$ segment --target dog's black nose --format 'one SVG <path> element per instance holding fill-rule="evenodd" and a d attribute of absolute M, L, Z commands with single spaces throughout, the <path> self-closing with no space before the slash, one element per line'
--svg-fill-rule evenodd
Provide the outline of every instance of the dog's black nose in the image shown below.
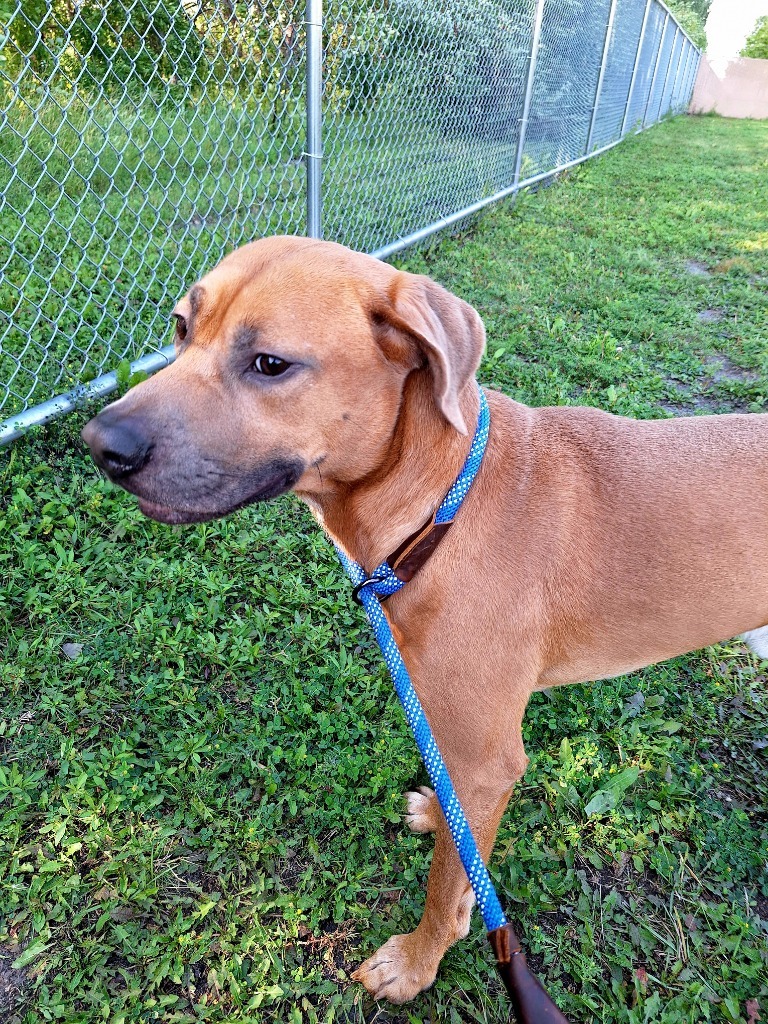
<path fill-rule="evenodd" d="M 141 424 L 128 417 L 116 417 L 108 408 L 88 422 L 83 429 L 81 436 L 90 449 L 94 461 L 113 479 L 123 478 L 143 468 L 148 462 L 153 445 L 142 429 Z"/>

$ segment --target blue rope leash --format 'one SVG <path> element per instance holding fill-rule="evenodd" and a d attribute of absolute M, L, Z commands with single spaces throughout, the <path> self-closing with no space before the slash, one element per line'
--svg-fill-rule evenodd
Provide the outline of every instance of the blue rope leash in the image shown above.
<path fill-rule="evenodd" d="M 382 608 L 381 600 L 397 592 L 404 584 L 396 576 L 387 562 L 381 563 L 368 578 L 362 567 L 337 547 L 337 553 L 345 570 L 356 587 L 360 587 L 359 596 L 372 626 L 416 742 L 478 904 L 487 932 L 507 924 L 506 919 L 437 745 Z M 438 509 L 435 519 L 436 523 L 446 523 L 454 518 L 470 488 L 482 461 L 490 428 L 490 414 L 484 394 L 480 389 L 480 415 L 470 450 L 461 472 Z"/>

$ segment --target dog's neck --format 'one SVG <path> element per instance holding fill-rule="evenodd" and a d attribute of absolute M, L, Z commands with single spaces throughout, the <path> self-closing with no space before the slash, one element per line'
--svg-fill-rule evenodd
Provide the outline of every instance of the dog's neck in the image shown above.
<path fill-rule="evenodd" d="M 370 571 L 425 523 L 438 507 L 460 472 L 468 453 L 479 414 L 479 400 L 474 378 L 463 389 L 458 401 L 469 432 L 464 436 L 446 421 L 435 402 L 430 378 L 425 374 L 414 373 L 406 382 L 400 414 L 384 463 L 363 481 L 332 488 L 320 495 L 299 495 L 307 502 L 326 533 L 353 558 Z"/>

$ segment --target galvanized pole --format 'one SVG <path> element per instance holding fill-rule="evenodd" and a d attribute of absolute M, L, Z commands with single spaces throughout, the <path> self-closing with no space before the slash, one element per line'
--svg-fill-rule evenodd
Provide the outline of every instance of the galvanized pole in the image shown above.
<path fill-rule="evenodd" d="M 686 48 L 687 39 L 683 35 L 683 40 L 680 46 L 680 55 L 677 60 L 677 68 L 675 72 L 675 80 L 672 84 L 672 95 L 670 98 L 670 109 L 674 115 L 677 110 L 677 101 L 680 90 L 680 85 L 685 75 L 685 66 L 688 59 L 688 51 Z"/>
<path fill-rule="evenodd" d="M 671 86 L 668 109 L 665 113 L 673 112 L 674 108 L 675 89 L 676 87 L 684 46 L 684 41 L 681 42 L 680 51 L 678 54 L 674 74 L 671 79 L 672 84 Z"/>
<path fill-rule="evenodd" d="M 651 84 L 644 111 L 642 122 L 636 133 L 640 131 L 645 127 L 647 119 L 650 104 L 656 82 L 665 39 L 670 16 L 669 12 L 667 9 L 663 29 L 660 37 Z"/>
<path fill-rule="evenodd" d="M 680 94 L 678 98 L 678 110 L 683 111 L 686 105 L 685 99 L 688 93 L 688 83 L 690 79 L 690 71 L 693 65 L 694 53 L 693 45 L 686 40 L 686 44 L 688 48 L 685 60 L 685 69 L 683 72 L 683 77 L 680 83 Z"/>
<path fill-rule="evenodd" d="M 688 95 L 687 101 L 689 105 L 692 98 L 693 100 L 693 91 L 696 86 L 696 78 L 698 75 L 698 67 L 701 60 L 701 54 L 700 50 L 693 50 L 693 58 L 686 88 Z"/>
<path fill-rule="evenodd" d="M 685 60 L 681 74 L 679 64 L 674 88 L 673 89 L 673 110 L 677 110 L 680 106 L 686 79 L 690 63 L 691 49 L 692 49 L 686 38 L 683 42 L 683 50 L 685 53 Z"/>
<path fill-rule="evenodd" d="M 692 100 L 699 72 L 701 63 L 704 58 L 704 56 L 701 51 L 698 51 L 694 67 L 692 73 L 690 85 L 689 105 Z"/>
<path fill-rule="evenodd" d="M 699 67 L 702 56 L 700 52 L 696 49 L 686 85 L 686 105 L 689 109 L 693 96 Z"/>
<path fill-rule="evenodd" d="M 680 30 L 678 25 L 676 24 L 675 34 L 670 52 L 668 63 L 660 95 L 660 100 L 659 111 L 656 119 L 659 120 L 664 116 L 662 108 L 667 85 L 669 78 L 669 73 L 672 63 L 672 59 L 678 35 Z"/>
<path fill-rule="evenodd" d="M 540 41 L 545 0 L 537 0 L 534 19 L 534 24 L 528 72 L 522 112 L 515 160 L 513 188 L 517 187 L 520 177 L 523 153 L 529 117 L 536 65 Z"/>
<path fill-rule="evenodd" d="M 591 149 L 599 102 L 602 90 L 611 38 L 614 19 L 617 4 L 617 0 L 611 0 L 605 35 L 600 68 L 596 88 L 585 151 L 588 155 Z"/>
<path fill-rule="evenodd" d="M 645 35 L 648 18 L 651 6 L 651 0 L 647 0 L 638 42 L 635 60 L 621 128 L 620 134 L 623 138 L 626 132 L 630 109 L 633 97 Z"/>
<path fill-rule="evenodd" d="M 322 196 L 321 192 L 322 174 L 322 27 L 323 18 L 322 0 L 307 0 L 306 9 L 306 139 L 307 233 L 309 237 L 322 238 Z"/>
<path fill-rule="evenodd" d="M 694 49 L 693 58 L 691 62 L 691 66 L 688 72 L 688 79 L 686 85 L 686 109 L 690 102 L 695 84 L 698 65 L 700 58 L 700 54 L 698 50 Z"/>

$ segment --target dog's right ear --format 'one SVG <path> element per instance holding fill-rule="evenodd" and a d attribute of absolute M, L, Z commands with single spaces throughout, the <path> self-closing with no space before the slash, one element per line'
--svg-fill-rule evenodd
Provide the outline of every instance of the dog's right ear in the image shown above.
<path fill-rule="evenodd" d="M 427 363 L 432 374 L 435 402 L 447 421 L 462 434 L 467 434 L 467 427 L 459 407 L 459 396 L 477 369 L 485 345 L 485 331 L 482 321 L 474 308 L 427 277 L 400 272 L 389 289 L 388 300 L 375 305 L 371 313 L 377 340 L 387 358 L 407 369 L 414 369 Z"/>

